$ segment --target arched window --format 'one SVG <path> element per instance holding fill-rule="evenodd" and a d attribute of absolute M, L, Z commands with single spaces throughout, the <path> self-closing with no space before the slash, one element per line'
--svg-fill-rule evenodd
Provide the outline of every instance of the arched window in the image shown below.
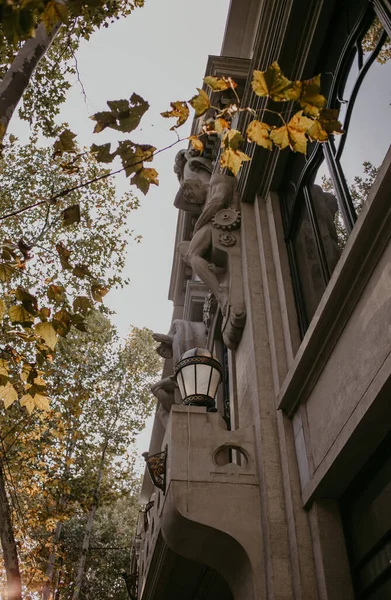
<path fill-rule="evenodd" d="M 338 4 L 335 15 L 330 24 L 324 47 L 320 54 L 318 69 L 322 73 L 323 87 L 327 92 L 330 107 L 340 107 L 340 117 L 345 133 L 332 139 L 326 144 L 311 144 L 307 157 L 293 156 L 290 160 L 289 175 L 282 187 L 281 194 L 284 222 L 301 332 L 305 333 L 360 212 L 391 142 L 391 45 L 389 35 L 391 27 L 391 8 L 389 3 L 378 0 L 346 0 Z"/>

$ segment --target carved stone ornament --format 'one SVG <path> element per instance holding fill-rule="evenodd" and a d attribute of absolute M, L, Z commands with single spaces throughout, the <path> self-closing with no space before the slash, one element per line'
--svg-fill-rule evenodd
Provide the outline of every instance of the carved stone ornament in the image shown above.
<path fill-rule="evenodd" d="M 206 334 L 209 331 L 212 321 L 214 315 L 215 315 L 218 305 L 216 298 L 212 292 L 210 292 L 206 295 L 203 307 L 203 325 L 204 323 Z"/>
<path fill-rule="evenodd" d="M 223 316 L 222 325 L 222 334 L 225 345 L 231 349 L 235 349 L 239 343 L 246 318 L 242 278 L 240 233 L 241 215 L 237 209 L 238 199 L 235 179 L 227 175 L 217 174 L 211 177 L 209 183 L 188 180 L 182 183 L 174 204 L 183 210 L 189 210 L 197 204 L 202 207 L 202 211 L 195 225 L 192 240 L 180 242 L 177 248 L 184 261 L 191 267 L 193 271 L 208 287 L 216 297 Z M 221 231 L 229 232 L 234 230 L 238 233 L 231 237 L 228 233 L 222 236 Z"/>
<path fill-rule="evenodd" d="M 236 237 L 232 233 L 228 233 L 226 234 L 220 234 L 219 237 L 219 243 L 224 246 L 227 247 L 231 247 L 235 245 L 236 243 Z"/>
<path fill-rule="evenodd" d="M 228 208 L 221 210 L 214 215 L 212 219 L 212 225 L 217 228 L 222 230 L 231 231 L 240 228 L 241 222 L 241 216 L 240 212 L 235 209 L 231 208 Z"/>

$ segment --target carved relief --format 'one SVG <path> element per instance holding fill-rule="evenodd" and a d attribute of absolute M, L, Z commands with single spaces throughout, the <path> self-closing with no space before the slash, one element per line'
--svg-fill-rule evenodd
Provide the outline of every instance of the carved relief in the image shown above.
<path fill-rule="evenodd" d="M 237 209 L 237 201 L 236 180 L 230 176 L 218 174 L 211 177 L 209 183 L 190 179 L 183 181 L 174 203 L 178 208 L 194 212 L 194 207 L 202 207 L 202 211 L 195 225 L 192 241 L 183 241 L 178 246 L 178 251 L 186 263 L 190 265 L 196 275 L 206 284 L 216 297 L 223 316 L 222 335 L 227 347 L 234 349 L 239 343 L 246 316 L 244 305 L 240 249 L 240 213 Z M 221 230 L 229 232 L 236 230 L 236 234 L 222 234 Z"/>

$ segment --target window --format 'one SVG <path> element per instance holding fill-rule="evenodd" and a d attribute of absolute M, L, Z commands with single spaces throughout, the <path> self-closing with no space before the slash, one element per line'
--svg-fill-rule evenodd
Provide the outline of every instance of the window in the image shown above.
<path fill-rule="evenodd" d="M 305 333 L 367 197 L 391 141 L 391 43 L 386 30 L 390 30 L 391 16 L 390 11 L 381 0 L 368 1 L 345 0 L 339 3 L 321 54 L 318 70 L 323 73 L 323 88 L 327 89 L 330 107 L 340 107 L 340 117 L 345 133 L 323 145 L 312 143 L 306 158 L 297 156 L 290 157 L 289 175 L 281 190 L 282 209 L 301 332 Z"/>
<path fill-rule="evenodd" d="M 354 588 L 357 600 L 390 600 L 391 594 L 391 438 L 389 434 L 340 501 L 341 515 L 343 522 Z"/>

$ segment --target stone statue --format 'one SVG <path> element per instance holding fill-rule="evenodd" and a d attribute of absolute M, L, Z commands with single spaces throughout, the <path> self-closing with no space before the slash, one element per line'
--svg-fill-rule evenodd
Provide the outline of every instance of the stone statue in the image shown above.
<path fill-rule="evenodd" d="M 179 182 L 181 183 L 186 180 L 191 179 L 201 180 L 206 183 L 209 181 L 213 168 L 212 162 L 204 157 L 198 156 L 197 151 L 190 149 L 186 150 L 180 150 L 176 155 L 174 167 L 174 171 L 177 175 Z"/>
<path fill-rule="evenodd" d="M 165 359 L 172 359 L 174 369 L 179 361 L 183 353 L 195 347 L 205 347 L 206 343 L 206 336 L 203 323 L 199 322 L 194 322 L 177 319 L 173 321 L 170 329 L 167 335 L 165 334 L 154 333 L 153 338 L 160 343 L 156 350 L 161 357 Z M 172 375 L 163 379 L 151 387 L 151 391 L 159 401 L 158 414 L 163 426 L 165 426 L 171 407 L 175 402 L 175 395 L 176 383 Z"/>
<path fill-rule="evenodd" d="M 201 180 L 188 179 L 183 181 L 174 201 L 176 207 L 189 212 L 199 212 L 201 207 L 201 213 L 195 225 L 192 240 L 180 242 L 177 248 L 184 261 L 191 267 L 196 275 L 206 284 L 216 297 L 225 320 L 223 324 L 223 337 L 226 330 L 225 344 L 233 349 L 239 341 L 245 318 L 241 269 L 239 232 L 231 233 L 240 228 L 240 214 L 238 210 L 238 198 L 235 178 L 226 175 L 218 174 L 212 176 L 208 184 Z"/>

